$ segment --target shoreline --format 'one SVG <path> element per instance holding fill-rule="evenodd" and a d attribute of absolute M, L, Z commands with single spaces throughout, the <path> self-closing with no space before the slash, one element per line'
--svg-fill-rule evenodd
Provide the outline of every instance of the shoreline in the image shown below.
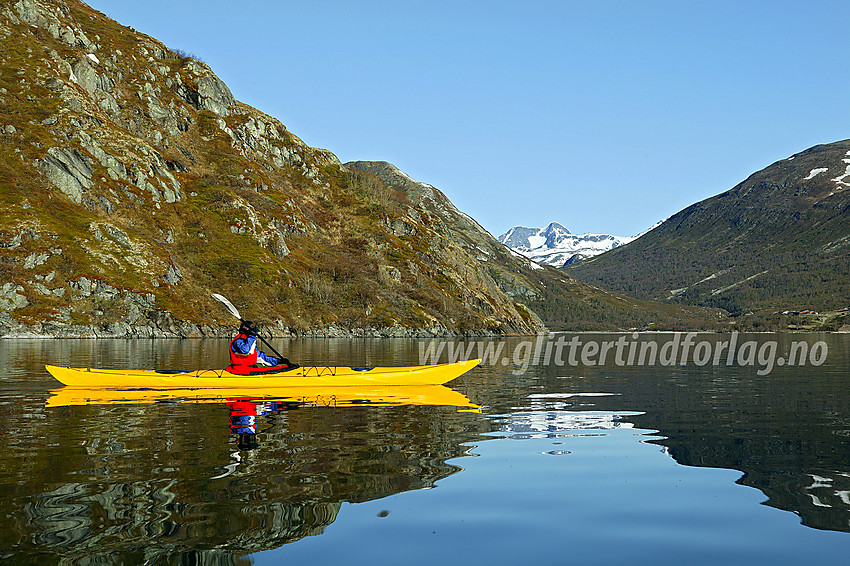
<path fill-rule="evenodd" d="M 264 330 L 259 334 L 265 339 L 303 339 L 358 338 L 381 339 L 423 339 L 516 338 L 561 335 L 629 335 L 654 336 L 670 334 L 726 335 L 734 333 L 758 335 L 793 335 L 826 334 L 835 335 L 850 334 L 850 330 L 798 330 L 759 331 L 731 329 L 727 331 L 703 330 L 584 330 L 541 332 L 536 334 L 477 331 L 456 332 L 446 331 L 439 332 L 401 327 L 344 329 L 336 327 L 306 331 L 268 332 Z M 101 328 L 86 328 L 80 332 L 45 333 L 26 329 L 20 329 L 0 335 L 0 341 L 31 340 L 181 340 L 228 339 L 233 337 L 235 328 L 201 326 L 186 332 L 175 332 L 145 327 L 123 334 L 113 333 Z"/>
<path fill-rule="evenodd" d="M 5 330 L 0 334 L 0 340 L 100 340 L 120 339 L 125 340 L 144 339 L 231 339 L 236 331 L 236 326 L 229 327 L 204 325 L 200 326 L 189 323 L 184 323 L 165 329 L 148 326 L 133 327 L 119 323 L 99 327 L 94 325 L 54 328 L 34 328 L 23 324 L 16 328 Z M 274 338 L 296 339 L 301 338 L 471 338 L 522 336 L 527 334 L 507 333 L 481 330 L 457 332 L 440 329 L 409 328 L 398 326 L 379 328 L 360 328 L 348 329 L 331 325 L 321 329 L 299 330 L 282 327 L 269 327 L 261 328 L 261 336 L 267 339 Z"/>

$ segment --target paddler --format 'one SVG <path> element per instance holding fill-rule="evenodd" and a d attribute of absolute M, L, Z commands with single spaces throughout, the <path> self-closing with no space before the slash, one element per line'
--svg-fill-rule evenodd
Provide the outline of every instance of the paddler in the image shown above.
<path fill-rule="evenodd" d="M 289 364 L 288 360 L 267 355 L 257 347 L 257 338 L 259 331 L 252 321 L 243 320 L 238 330 L 238 334 L 230 343 L 230 350 L 231 368 L 240 369 L 248 374 L 250 368 L 276 366 Z M 238 370 L 233 373 L 242 373 Z"/>

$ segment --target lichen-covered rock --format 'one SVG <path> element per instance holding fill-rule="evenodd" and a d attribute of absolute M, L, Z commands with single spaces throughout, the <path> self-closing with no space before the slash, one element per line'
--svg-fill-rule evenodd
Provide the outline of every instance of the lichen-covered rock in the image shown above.
<path fill-rule="evenodd" d="M 201 107 L 211 111 L 222 116 L 226 116 L 230 114 L 230 108 L 236 104 L 236 101 L 228 87 L 219 79 L 213 75 L 208 75 L 201 78 L 198 82 L 198 93 L 201 98 Z"/>
<path fill-rule="evenodd" d="M 7 282 L 0 286 L 0 310 L 7 311 L 23 308 L 29 305 L 29 302 L 24 294 L 24 288 L 20 285 L 11 282 Z"/>
<path fill-rule="evenodd" d="M 169 285 L 177 285 L 183 277 L 178 267 L 170 264 L 165 274 L 162 279 Z"/>
<path fill-rule="evenodd" d="M 82 203 L 83 194 L 92 186 L 92 180 L 93 170 L 87 159 L 76 150 L 70 148 L 50 147 L 45 158 L 37 163 L 45 172 L 49 181 L 57 188 L 68 196 L 76 203 Z"/>

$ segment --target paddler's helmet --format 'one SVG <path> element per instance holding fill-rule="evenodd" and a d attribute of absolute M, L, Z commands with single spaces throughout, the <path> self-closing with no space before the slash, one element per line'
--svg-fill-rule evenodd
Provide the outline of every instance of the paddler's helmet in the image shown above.
<path fill-rule="evenodd" d="M 256 325 L 253 321 L 243 320 L 240 325 L 239 332 L 241 334 L 252 335 L 256 336 L 260 332 Z"/>

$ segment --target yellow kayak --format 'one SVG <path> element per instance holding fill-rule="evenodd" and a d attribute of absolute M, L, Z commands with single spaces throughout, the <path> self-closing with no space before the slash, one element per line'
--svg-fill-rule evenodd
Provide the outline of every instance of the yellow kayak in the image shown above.
<path fill-rule="evenodd" d="M 148 388 L 171 389 L 202 388 L 230 388 L 235 389 L 258 388 L 379 386 L 407 386 L 440 385 L 458 377 L 477 366 L 481 360 L 475 359 L 449 364 L 403 367 L 352 368 L 348 367 L 300 367 L 283 371 L 261 372 L 250 375 L 242 375 L 231 373 L 226 370 L 165 371 L 147 370 L 123 370 L 45 366 L 47 371 L 62 384 L 75 387 L 102 388 Z"/>
<path fill-rule="evenodd" d="M 464 395 L 443 385 L 427 385 L 423 386 L 345 387 L 306 387 L 235 389 L 222 388 L 208 389 L 140 389 L 130 390 L 65 387 L 53 390 L 46 403 L 46 407 L 105 404 L 142 404 L 166 402 L 219 403 L 248 399 L 255 401 L 282 401 L 310 407 L 345 407 L 359 405 L 381 406 L 398 405 L 418 405 L 451 406 L 467 411 L 477 412 L 481 409 Z"/>

